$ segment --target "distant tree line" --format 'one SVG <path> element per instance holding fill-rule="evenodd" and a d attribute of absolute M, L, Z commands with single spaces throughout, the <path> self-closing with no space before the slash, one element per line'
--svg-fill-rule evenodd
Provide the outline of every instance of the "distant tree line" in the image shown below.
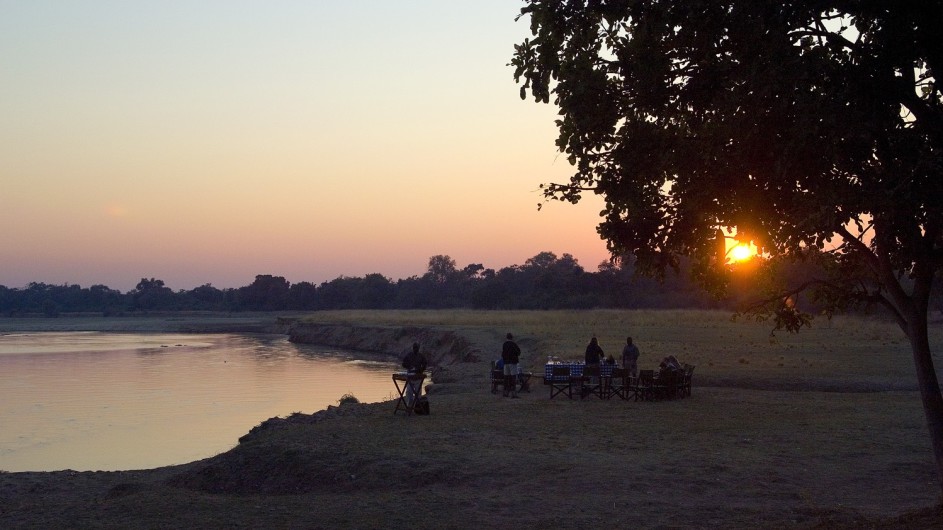
<path fill-rule="evenodd" d="M 637 276 L 631 259 L 603 262 L 595 272 L 587 272 L 572 255 L 542 252 L 520 264 L 495 271 L 476 263 L 458 269 L 455 261 L 447 255 L 431 256 L 426 274 L 394 281 L 376 272 L 359 278 L 343 276 L 317 285 L 309 282 L 290 283 L 282 276 L 260 275 L 248 286 L 220 289 L 207 284 L 188 290 L 173 291 L 160 279 L 142 278 L 135 288 L 125 293 L 100 284 L 85 288 L 70 284 L 31 283 L 24 288 L 0 287 L 0 314 L 7 316 L 41 315 L 55 317 L 63 313 L 90 313 L 114 315 L 172 311 L 259 311 L 363 309 L 434 309 L 457 308 L 490 309 L 689 308 L 714 308 L 735 309 L 737 305 L 755 295 L 749 276 L 744 274 L 742 284 L 730 286 L 728 297 L 720 300 L 710 297 L 692 281 L 683 269 L 659 279 Z"/>

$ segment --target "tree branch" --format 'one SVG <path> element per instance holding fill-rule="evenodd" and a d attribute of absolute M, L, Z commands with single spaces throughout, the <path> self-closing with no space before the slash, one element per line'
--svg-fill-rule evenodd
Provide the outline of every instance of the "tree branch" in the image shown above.
<path fill-rule="evenodd" d="M 880 275 L 880 263 L 877 257 L 866 244 L 848 231 L 844 226 L 840 226 L 836 231 L 839 235 L 841 235 L 846 244 L 852 247 L 863 255 L 867 265 L 876 275 Z"/>
<path fill-rule="evenodd" d="M 599 188 L 595 186 L 590 187 L 584 186 L 571 185 L 552 183 L 547 183 L 549 184 L 539 186 L 543 188 L 547 187 L 545 193 L 565 190 L 568 191 L 595 191 Z"/>
<path fill-rule="evenodd" d="M 803 37 L 816 37 L 823 38 L 828 42 L 838 45 L 838 49 L 842 49 L 855 50 L 857 44 L 840 35 L 823 29 L 822 30 L 804 29 L 802 30 L 796 30 L 788 33 L 788 36 L 792 37 L 793 36 L 798 37 L 797 41 Z"/>

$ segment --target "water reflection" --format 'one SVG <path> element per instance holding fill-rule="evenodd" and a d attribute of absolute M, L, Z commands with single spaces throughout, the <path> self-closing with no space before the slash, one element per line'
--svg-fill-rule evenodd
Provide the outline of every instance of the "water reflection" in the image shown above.
<path fill-rule="evenodd" d="M 267 418 L 298 412 L 310 413 L 335 404 L 342 395 L 350 393 L 365 403 L 392 399 L 393 387 L 389 376 L 396 368 L 396 363 L 359 361 L 350 353 L 293 344 L 281 336 L 71 333 L 0 335 L 0 470 L 12 471 L 69 469 L 84 470 L 109 470 L 149 468 L 192 461 L 229 449 L 251 428 Z"/>

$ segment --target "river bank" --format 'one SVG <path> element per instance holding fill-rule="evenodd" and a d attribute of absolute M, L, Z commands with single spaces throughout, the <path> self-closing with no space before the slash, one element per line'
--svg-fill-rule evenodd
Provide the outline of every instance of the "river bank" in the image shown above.
<path fill-rule="evenodd" d="M 169 313 L 135 316 L 105 317 L 94 315 L 51 318 L 35 317 L 0 318 L 0 335 L 12 333 L 88 331 L 101 332 L 175 333 L 262 333 L 287 335 L 291 342 L 327 346 L 358 352 L 367 357 L 400 357 L 411 348 L 413 342 L 420 342 L 429 353 L 431 364 L 445 366 L 460 362 L 477 360 L 475 348 L 462 336 L 452 331 L 413 326 L 400 326 L 364 325 L 356 323 L 336 323 L 326 324 L 304 320 L 304 315 L 295 313 Z"/>
<path fill-rule="evenodd" d="M 780 375 L 825 377 L 848 356 L 859 357 L 858 344 L 873 343 L 880 328 L 870 322 L 864 337 L 857 323 L 773 345 L 763 329 L 729 323 L 726 315 L 633 312 L 532 313 L 376 312 L 286 316 L 268 323 L 299 340 L 333 340 L 344 347 L 392 353 L 418 339 L 437 365 L 436 383 L 430 390 L 432 415 L 424 417 L 393 416 L 391 402 L 334 407 L 312 414 L 295 414 L 262 423 L 228 452 L 190 464 L 150 470 L 111 472 L 0 473 L 0 526 L 7 528 L 61 527 L 114 528 L 197 527 L 364 528 L 406 525 L 423 528 L 636 526 L 643 528 L 933 528 L 943 522 L 936 507 L 939 494 L 918 397 L 910 391 L 846 392 L 763 390 L 697 385 L 690 399 L 657 403 L 550 399 L 542 386 L 514 401 L 489 392 L 486 371 L 505 331 L 516 331 L 530 369 L 540 368 L 549 353 L 578 351 L 591 327 L 611 350 L 625 328 L 636 332 L 647 364 L 669 350 L 695 362 L 706 377 L 770 378 Z M 906 352 L 889 333 L 874 364 L 858 362 L 855 373 L 839 373 L 833 380 L 907 381 L 906 372 L 888 374 L 889 361 Z M 684 344 L 715 345 L 691 350 Z"/>
<path fill-rule="evenodd" d="M 0 334 L 7 333 L 73 331 L 130 332 L 193 333 L 284 333 L 284 328 L 280 328 L 278 317 L 268 313 L 216 313 L 180 312 L 178 313 L 152 313 L 139 315 L 117 316 L 86 315 L 76 316 L 63 316 L 54 318 L 32 317 L 0 318 Z M 281 318 L 292 318 L 295 314 L 283 314 Z"/>

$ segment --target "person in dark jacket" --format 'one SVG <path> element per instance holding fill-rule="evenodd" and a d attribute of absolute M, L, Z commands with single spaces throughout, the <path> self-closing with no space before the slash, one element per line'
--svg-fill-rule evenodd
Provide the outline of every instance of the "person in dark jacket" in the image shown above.
<path fill-rule="evenodd" d="M 424 373 L 427 367 L 427 361 L 420 351 L 420 344 L 416 341 L 412 347 L 412 351 L 405 356 L 402 362 L 402 367 L 411 375 Z M 421 383 L 407 382 L 406 399 L 407 404 L 411 404 L 415 398 L 421 394 Z"/>
<path fill-rule="evenodd" d="M 510 393 L 512 398 L 518 398 L 516 389 L 518 376 L 518 365 L 521 352 L 520 347 L 514 342 L 512 333 L 507 333 L 505 342 L 503 343 L 501 356 L 504 364 L 504 378 L 505 382 L 504 389 L 504 396 L 507 397 Z"/>
<path fill-rule="evenodd" d="M 587 346 L 585 354 L 585 365 L 598 365 L 604 357 L 604 353 L 601 347 L 599 345 L 596 336 L 592 337 L 590 342 Z"/>
<path fill-rule="evenodd" d="M 420 344 L 416 341 L 412 347 L 412 351 L 405 356 L 402 363 L 402 367 L 410 374 L 423 373 L 427 366 L 427 360 L 420 352 Z"/>
<path fill-rule="evenodd" d="M 594 335 L 587 346 L 585 354 L 585 366 L 596 365 L 596 366 L 600 365 L 604 358 L 604 353 L 601 347 L 599 346 L 597 338 Z M 599 378 L 593 376 L 589 378 L 591 384 L 599 384 Z"/>

